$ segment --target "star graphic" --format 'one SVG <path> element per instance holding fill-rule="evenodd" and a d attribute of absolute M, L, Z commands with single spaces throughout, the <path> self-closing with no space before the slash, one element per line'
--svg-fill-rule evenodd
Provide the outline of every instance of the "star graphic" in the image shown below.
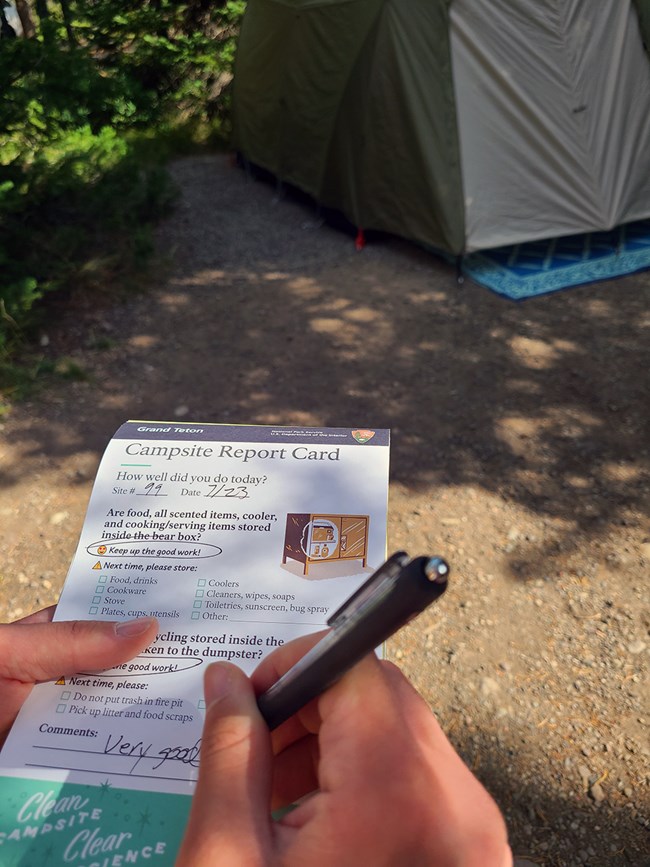
<path fill-rule="evenodd" d="M 100 797 L 104 797 L 104 796 L 112 786 L 112 785 L 108 779 L 104 780 L 106 781 L 101 782 L 99 787 L 101 791 L 100 792 Z"/>
<path fill-rule="evenodd" d="M 147 807 L 144 812 L 140 813 L 140 833 L 142 834 L 146 825 L 150 824 L 150 820 L 151 816 L 150 812 Z"/>

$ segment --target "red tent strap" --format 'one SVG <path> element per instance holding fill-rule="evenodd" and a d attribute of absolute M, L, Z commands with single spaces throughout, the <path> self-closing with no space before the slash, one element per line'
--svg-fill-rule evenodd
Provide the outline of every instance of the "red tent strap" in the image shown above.
<path fill-rule="evenodd" d="M 359 227 L 355 241 L 355 246 L 357 250 L 362 250 L 365 246 L 366 241 L 363 229 Z"/>

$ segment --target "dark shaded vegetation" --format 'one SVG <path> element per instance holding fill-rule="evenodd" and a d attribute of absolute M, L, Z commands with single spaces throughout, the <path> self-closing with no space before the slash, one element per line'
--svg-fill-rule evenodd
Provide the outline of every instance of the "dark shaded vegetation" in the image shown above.
<path fill-rule="evenodd" d="M 20 25 L 3 13 L 0 41 L 0 330 L 0 389 L 15 393 L 36 374 L 40 362 L 16 365 L 16 351 L 49 312 L 44 300 L 54 292 L 95 290 L 129 283 L 146 264 L 151 247 L 150 228 L 173 201 L 174 191 L 164 166 L 169 157 L 199 146 L 216 145 L 228 139 L 228 94 L 237 28 L 244 6 L 243 0 L 213 5 L 203 0 L 177 3 L 166 0 L 72 0 L 29 3 L 25 0 L 16 4 Z"/>

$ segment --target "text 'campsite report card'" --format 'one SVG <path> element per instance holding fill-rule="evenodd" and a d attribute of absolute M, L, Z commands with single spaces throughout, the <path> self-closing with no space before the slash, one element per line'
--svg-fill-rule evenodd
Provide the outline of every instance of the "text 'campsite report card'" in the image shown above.
<path fill-rule="evenodd" d="M 56 619 L 128 620 L 145 614 L 159 618 L 158 639 L 135 660 L 101 673 L 86 672 L 35 687 L 0 754 L 0 865 L 72 865 L 76 867 L 121 867 L 128 864 L 172 865 L 184 828 L 197 775 L 204 708 L 202 681 L 205 666 L 213 660 L 230 660 L 250 674 L 266 654 L 290 639 L 323 628 L 329 616 L 386 558 L 389 431 L 144 422 L 130 421 L 119 429 L 107 447 L 97 475 L 81 537 L 56 611 Z"/>

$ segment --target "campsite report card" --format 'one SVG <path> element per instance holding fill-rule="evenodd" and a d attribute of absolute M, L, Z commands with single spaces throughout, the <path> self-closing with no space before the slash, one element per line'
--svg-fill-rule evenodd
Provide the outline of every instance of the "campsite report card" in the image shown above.
<path fill-rule="evenodd" d="M 197 775 L 204 710 L 202 678 L 207 663 L 227 659 L 251 673 L 265 655 L 292 638 L 324 628 L 328 617 L 385 559 L 389 450 L 389 431 L 146 422 L 128 421 L 115 433 L 101 461 L 77 550 L 57 608 L 56 619 L 125 620 L 149 614 L 159 618 L 158 638 L 137 659 L 103 672 L 86 671 L 35 687 L 19 716 L 0 756 L 0 863 L 3 867 L 65 865 L 76 867 L 124 867 L 128 865 L 172 865 L 181 840 Z"/>

